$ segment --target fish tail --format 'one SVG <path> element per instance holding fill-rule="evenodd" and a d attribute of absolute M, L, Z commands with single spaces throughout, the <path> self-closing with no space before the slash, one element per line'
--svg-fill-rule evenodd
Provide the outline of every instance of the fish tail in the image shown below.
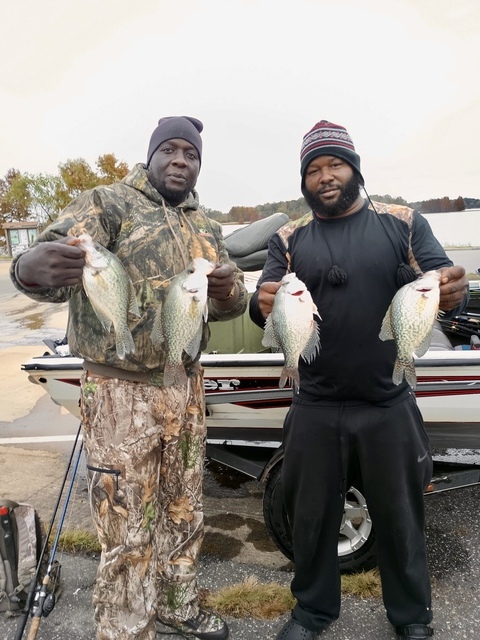
<path fill-rule="evenodd" d="M 399 385 L 403 380 L 404 376 L 405 368 L 404 364 L 397 358 L 395 362 L 392 378 L 392 380 L 395 385 Z"/>
<path fill-rule="evenodd" d="M 117 355 L 121 360 L 125 359 L 126 354 L 130 354 L 135 352 L 135 345 L 130 330 L 126 326 L 121 333 L 116 336 L 116 349 Z"/>
<path fill-rule="evenodd" d="M 173 385 L 178 386 L 185 386 L 187 383 L 187 376 L 183 364 L 179 363 L 170 363 L 166 362 L 164 370 L 164 386 L 171 386 Z"/>
<path fill-rule="evenodd" d="M 297 394 L 300 387 L 300 382 L 298 368 L 290 366 L 285 365 L 282 370 L 279 382 L 279 388 L 283 389 L 287 383 L 291 381 Z"/>
<path fill-rule="evenodd" d="M 415 368 L 413 362 L 408 364 L 405 368 L 405 377 L 408 383 L 412 389 L 415 389 L 417 385 L 417 380 Z"/>
<path fill-rule="evenodd" d="M 415 368 L 413 360 L 411 362 L 407 362 L 401 361 L 398 358 L 395 362 L 394 371 L 393 370 L 392 380 L 394 384 L 399 385 L 403 381 L 404 375 L 406 380 L 413 390 L 416 388 L 417 381 Z"/>

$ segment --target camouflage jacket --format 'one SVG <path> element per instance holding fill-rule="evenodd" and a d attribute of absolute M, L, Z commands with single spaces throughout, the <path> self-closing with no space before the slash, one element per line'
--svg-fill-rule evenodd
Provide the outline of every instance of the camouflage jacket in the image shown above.
<path fill-rule="evenodd" d="M 129 317 L 129 325 L 135 344 L 135 352 L 121 361 L 116 354 L 114 333 L 104 331 L 82 287 L 25 289 L 16 277 L 16 263 L 21 255 L 12 262 L 11 277 L 17 289 L 36 301 L 69 302 L 69 316 L 67 334 L 71 353 L 88 361 L 129 371 L 153 373 L 156 380 L 161 379 L 166 353 L 153 345 L 150 336 L 157 309 L 172 278 L 187 267 L 194 257 L 203 257 L 211 261 L 231 264 L 235 272 L 235 278 L 240 287 L 240 297 L 235 306 L 226 312 L 216 308 L 214 300 L 208 300 L 208 321 L 229 320 L 241 315 L 246 310 L 247 298 L 243 274 L 229 258 L 224 242 L 220 223 L 208 218 L 199 205 L 197 193 L 193 191 L 184 202 L 176 207 L 170 207 L 149 182 L 144 165 L 138 163 L 121 182 L 86 191 L 69 204 L 54 223 L 39 236 L 35 243 L 57 240 L 68 235 L 77 236 L 84 232 L 119 257 L 133 282 L 141 317 Z M 200 350 L 205 349 L 209 336 L 209 328 L 205 323 Z M 185 354 L 184 363 L 187 367 L 192 363 Z"/>

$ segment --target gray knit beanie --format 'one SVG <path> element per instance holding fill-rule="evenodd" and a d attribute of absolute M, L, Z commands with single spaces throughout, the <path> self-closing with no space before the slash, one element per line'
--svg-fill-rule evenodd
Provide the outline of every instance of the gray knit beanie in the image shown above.
<path fill-rule="evenodd" d="M 203 129 L 203 123 L 196 118 L 185 116 L 173 116 L 160 119 L 156 128 L 153 132 L 149 144 L 147 158 L 147 166 L 148 166 L 155 151 L 162 143 L 168 140 L 179 138 L 191 143 L 196 149 L 199 155 L 199 160 L 201 165 L 202 145 L 202 141 L 200 134 Z"/>

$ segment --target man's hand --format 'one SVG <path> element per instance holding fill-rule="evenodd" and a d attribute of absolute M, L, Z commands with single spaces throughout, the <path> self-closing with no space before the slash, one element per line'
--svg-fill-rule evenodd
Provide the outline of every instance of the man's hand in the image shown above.
<path fill-rule="evenodd" d="M 281 281 L 277 282 L 265 282 L 261 284 L 258 290 L 258 295 L 257 302 L 258 300 L 259 309 L 265 319 L 271 313 L 273 306 L 275 295 L 281 285 Z"/>
<path fill-rule="evenodd" d="M 219 302 L 223 302 L 235 298 L 235 303 L 238 298 L 238 287 L 234 287 L 235 283 L 233 268 L 228 264 L 218 264 L 214 270 L 207 276 L 208 280 L 208 297 L 212 298 Z"/>
<path fill-rule="evenodd" d="M 18 261 L 16 269 L 17 276 L 25 286 L 39 286 L 47 288 L 57 288 L 76 285 L 81 283 L 83 270 L 85 263 L 85 251 L 74 243 L 76 238 L 67 237 L 60 240 L 40 243 L 23 254 Z"/>
<path fill-rule="evenodd" d="M 457 307 L 464 301 L 469 289 L 469 282 L 465 274 L 465 269 L 460 266 L 441 268 L 440 299 L 439 308 L 444 311 L 448 311 Z"/>

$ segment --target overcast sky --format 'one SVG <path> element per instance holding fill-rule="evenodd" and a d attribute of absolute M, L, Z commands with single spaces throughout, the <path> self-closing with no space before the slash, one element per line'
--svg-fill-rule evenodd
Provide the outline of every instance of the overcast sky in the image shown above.
<path fill-rule="evenodd" d="M 225 212 L 235 205 L 246 206 L 300 198 L 299 151 L 303 134 L 322 118 L 346 126 L 362 159 L 362 170 L 369 193 L 401 196 L 410 201 L 446 196 L 480 197 L 480 2 L 474 0 L 171 0 L 19 0 L 1 3 L 0 146 L 0 177 L 12 168 L 31 173 L 57 173 L 58 163 L 81 156 L 93 166 L 98 156 L 112 152 L 130 165 L 145 161 L 149 138 L 160 117 L 167 115 L 192 115 L 204 121 L 202 168 L 197 185 L 202 205 Z"/>

